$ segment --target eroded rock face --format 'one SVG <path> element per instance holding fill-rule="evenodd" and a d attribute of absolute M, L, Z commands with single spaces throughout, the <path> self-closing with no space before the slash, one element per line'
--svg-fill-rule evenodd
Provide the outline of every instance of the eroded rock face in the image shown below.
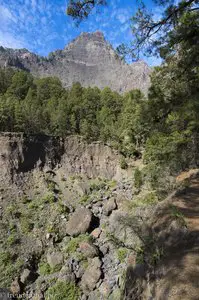
<path fill-rule="evenodd" d="M 127 175 L 127 171 L 120 168 L 120 155 L 110 147 L 100 142 L 97 142 L 89 144 L 79 137 L 75 136 L 71 136 L 64 139 L 55 137 L 43 136 L 27 136 L 22 134 L 8 133 L 0 134 L 0 167 L 1 171 L 0 178 L 0 182 L 11 180 L 14 181 L 16 176 L 21 173 L 26 173 L 35 169 L 43 170 L 47 172 L 51 171 L 55 168 L 59 168 L 59 172 L 63 174 L 67 177 L 76 174 L 84 174 L 90 178 L 101 177 L 110 179 L 115 178 L 119 179 L 120 178 Z M 88 189 L 86 182 L 85 184 L 77 182 L 78 188 L 78 193 L 82 196 Z"/>
<path fill-rule="evenodd" d="M 69 87 L 75 82 L 80 82 L 84 87 L 93 86 L 97 86 L 100 88 L 108 87 L 119 92 L 125 92 L 134 89 L 140 89 L 144 92 L 147 92 L 150 82 L 149 73 L 150 75 L 151 70 L 145 62 L 139 61 L 130 65 L 126 64 L 122 59 L 118 57 L 111 45 L 107 42 L 101 32 L 97 32 L 93 33 L 83 33 L 63 49 L 50 53 L 48 59 L 34 54 L 25 49 L 16 50 L 0 47 L 0 66 L 10 66 L 15 67 L 32 72 L 34 75 L 42 77 L 49 76 L 57 76 L 62 82 L 65 87 Z"/>
<path fill-rule="evenodd" d="M 78 208 L 72 215 L 66 225 L 66 229 L 65 230 L 68 235 L 73 236 L 78 236 L 79 234 L 83 234 L 87 232 L 91 226 L 92 220 L 92 214 L 90 210 L 85 208 Z"/>

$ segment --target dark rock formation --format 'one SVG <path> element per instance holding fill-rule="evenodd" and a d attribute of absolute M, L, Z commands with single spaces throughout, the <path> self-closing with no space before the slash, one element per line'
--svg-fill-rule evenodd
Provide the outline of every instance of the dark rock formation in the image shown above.
<path fill-rule="evenodd" d="M 99 88 L 103 88 L 107 86 L 114 90 L 122 93 L 137 88 L 146 93 L 151 82 L 149 77 L 151 70 L 145 62 L 141 61 L 136 62 L 130 65 L 126 64 L 116 53 L 110 44 L 105 39 L 101 32 L 96 32 L 94 33 L 83 33 L 62 50 L 58 50 L 49 54 L 47 58 L 34 54 L 25 49 L 16 50 L 0 47 L 0 66 L 10 66 L 29 71 L 35 75 L 40 77 L 53 76 L 57 76 L 62 82 L 64 87 L 69 87 L 75 82 L 79 82 L 84 86 L 98 86 Z"/>

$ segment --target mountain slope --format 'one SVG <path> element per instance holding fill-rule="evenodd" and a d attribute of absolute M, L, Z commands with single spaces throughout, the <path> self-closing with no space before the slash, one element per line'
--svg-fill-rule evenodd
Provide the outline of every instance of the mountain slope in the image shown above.
<path fill-rule="evenodd" d="M 139 61 L 130 65 L 126 64 L 122 59 L 118 57 L 111 45 L 107 42 L 101 32 L 97 32 L 93 33 L 83 33 L 63 49 L 65 50 L 58 50 L 49 54 L 48 59 L 34 54 L 25 49 L 16 50 L 0 47 L 0 66 L 12 66 L 29 71 L 35 75 L 40 77 L 53 76 L 57 76 L 62 82 L 65 87 L 70 87 L 73 82 L 79 82 L 84 86 L 98 86 L 99 88 L 103 88 L 107 86 L 114 90 L 122 93 L 136 88 L 140 89 L 144 92 L 146 92 L 150 84 L 150 79 L 149 77 L 151 70 L 145 62 Z"/>

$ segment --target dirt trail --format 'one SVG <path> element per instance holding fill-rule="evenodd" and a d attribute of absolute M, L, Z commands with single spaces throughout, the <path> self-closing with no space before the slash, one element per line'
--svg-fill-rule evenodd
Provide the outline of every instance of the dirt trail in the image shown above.
<path fill-rule="evenodd" d="M 160 274 L 160 279 L 155 281 L 153 288 L 153 297 L 147 299 L 162 300 L 199 300 L 199 175 L 190 180 L 190 185 L 186 189 L 169 199 L 160 211 L 154 225 L 160 227 L 163 233 L 168 227 L 170 231 L 165 240 L 166 249 L 165 258 L 158 267 L 158 271 Z M 184 230 L 172 225 L 177 221 L 182 221 L 185 225 Z M 173 208 L 175 208 L 175 213 L 171 213 Z M 176 216 L 176 221 L 171 220 Z"/>

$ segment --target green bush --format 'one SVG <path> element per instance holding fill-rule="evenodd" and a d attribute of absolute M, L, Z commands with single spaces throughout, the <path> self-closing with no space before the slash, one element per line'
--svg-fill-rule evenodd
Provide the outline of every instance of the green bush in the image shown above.
<path fill-rule="evenodd" d="M 107 185 L 106 181 L 101 179 L 97 179 L 93 181 L 92 181 L 90 185 L 90 191 L 92 191 L 90 192 L 97 191 L 105 189 L 105 188 Z"/>
<path fill-rule="evenodd" d="M 55 202 L 55 197 L 53 193 L 51 192 L 48 193 L 42 197 L 41 202 L 42 203 L 50 203 L 48 204 L 53 203 Z"/>
<path fill-rule="evenodd" d="M 18 244 L 20 242 L 19 235 L 18 237 L 17 233 L 13 232 L 14 233 L 10 233 L 9 237 L 7 239 L 7 244 L 11 246 Z"/>
<path fill-rule="evenodd" d="M 143 183 L 142 173 L 137 167 L 134 172 L 134 182 L 135 188 L 140 189 Z"/>
<path fill-rule="evenodd" d="M 50 274 L 51 273 L 51 269 L 50 265 L 46 262 L 40 262 L 39 267 L 39 274 L 44 275 L 44 276 Z"/>
<path fill-rule="evenodd" d="M 34 225 L 31 221 L 30 216 L 22 216 L 22 218 L 20 218 L 20 225 L 22 233 L 27 234 L 32 231 L 33 227 L 34 229 Z"/>
<path fill-rule="evenodd" d="M 66 253 L 71 254 L 71 253 L 75 253 L 77 249 L 78 248 L 80 243 L 84 241 L 92 241 L 92 237 L 86 234 L 83 234 L 71 239 L 68 243 L 65 249 Z"/>
<path fill-rule="evenodd" d="M 128 250 L 125 248 L 119 248 L 117 251 L 117 256 L 121 264 L 122 263 L 125 261 L 125 260 L 127 256 Z"/>
<path fill-rule="evenodd" d="M 157 203 L 158 202 L 158 198 L 156 193 L 154 192 L 148 192 L 148 193 L 142 196 L 142 194 L 140 197 L 140 195 L 136 197 L 136 198 L 132 200 L 131 207 L 133 208 L 144 206 L 152 205 Z"/>
<path fill-rule="evenodd" d="M 4 251 L 0 252 L 0 272 L 1 276 L 0 277 L 0 286 L 5 288 L 9 288 L 11 283 L 13 279 L 13 275 L 17 277 L 20 273 L 23 265 L 24 265 L 24 261 L 20 260 L 22 259 L 18 259 L 15 261 L 13 260 L 11 254 L 7 251 Z"/>
<path fill-rule="evenodd" d="M 79 289 L 78 288 L 74 283 L 70 282 L 60 282 L 62 281 L 58 282 L 48 289 L 45 294 L 45 299 L 48 300 L 78 300 L 80 295 Z"/>
<path fill-rule="evenodd" d="M 124 157 L 123 156 L 120 160 L 120 165 L 121 169 L 127 169 L 128 167 L 128 165 Z"/>

